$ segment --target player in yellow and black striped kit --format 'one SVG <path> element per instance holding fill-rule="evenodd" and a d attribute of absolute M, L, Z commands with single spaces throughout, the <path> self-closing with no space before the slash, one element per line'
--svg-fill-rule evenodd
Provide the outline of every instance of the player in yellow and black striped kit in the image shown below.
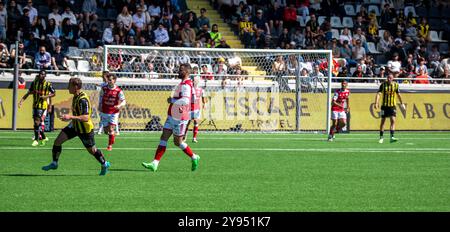
<path fill-rule="evenodd" d="M 63 121 L 71 121 L 69 125 L 62 130 L 57 137 L 53 145 L 52 154 L 53 161 L 48 165 L 41 168 L 46 171 L 58 168 L 58 162 L 62 149 L 62 144 L 68 140 L 78 136 L 89 153 L 93 155 L 101 165 L 100 175 L 105 175 L 108 171 L 110 164 L 109 162 L 105 160 L 104 156 L 100 150 L 96 148 L 94 137 L 93 123 L 91 119 L 92 110 L 92 106 L 89 100 L 89 96 L 85 93 L 81 91 L 82 86 L 82 82 L 80 78 L 71 78 L 69 81 L 69 93 L 74 95 L 72 102 L 72 115 L 63 115 L 59 118 Z"/>
<path fill-rule="evenodd" d="M 44 145 L 48 139 L 45 135 L 43 130 L 42 123 L 45 119 L 47 111 L 51 104 L 48 104 L 48 100 L 55 96 L 55 91 L 51 83 L 45 80 L 46 74 L 45 70 L 41 70 L 36 78 L 32 83 L 28 91 L 22 98 L 19 103 L 19 109 L 30 94 L 34 95 L 33 96 L 33 109 L 34 131 L 34 140 L 32 146 Z"/>
<path fill-rule="evenodd" d="M 387 80 L 381 84 L 376 96 L 375 103 L 375 109 L 379 109 L 379 104 L 380 96 L 383 95 L 381 109 L 380 114 L 381 112 L 380 136 L 379 143 L 383 143 L 384 125 L 386 118 L 390 118 L 390 133 L 391 137 L 390 142 L 395 142 L 398 140 L 394 136 L 395 127 L 396 111 L 396 95 L 400 102 L 402 108 L 405 109 L 405 105 L 404 105 L 400 94 L 399 87 L 398 83 L 393 81 L 394 77 L 391 73 L 387 75 Z"/>

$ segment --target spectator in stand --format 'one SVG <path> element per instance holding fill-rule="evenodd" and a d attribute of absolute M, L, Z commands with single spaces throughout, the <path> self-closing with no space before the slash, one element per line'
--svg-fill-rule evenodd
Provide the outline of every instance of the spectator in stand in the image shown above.
<path fill-rule="evenodd" d="M 346 62 L 350 68 L 356 66 L 356 62 L 353 58 L 352 60 L 352 49 L 350 47 L 349 42 L 348 40 L 344 40 L 343 45 L 341 48 L 340 55 L 341 53 L 341 58 L 345 58 Z"/>
<path fill-rule="evenodd" d="M 358 41 L 360 41 L 362 46 L 364 47 L 367 52 L 367 40 L 364 34 L 363 33 L 362 28 L 357 28 L 356 31 L 355 31 L 352 39 L 354 47 L 355 46 L 357 46 Z"/>
<path fill-rule="evenodd" d="M 218 62 L 214 67 L 214 73 L 217 77 L 219 79 L 225 79 L 228 71 L 228 68 L 226 64 L 225 63 L 225 59 L 222 57 L 221 56 L 218 60 Z"/>
<path fill-rule="evenodd" d="M 339 38 L 340 43 L 343 44 L 346 39 L 351 45 L 355 43 L 352 42 L 352 37 L 350 36 L 350 32 L 348 28 L 347 27 L 343 29 L 342 33 Z"/>
<path fill-rule="evenodd" d="M 291 38 L 288 28 L 284 28 L 281 34 L 278 38 L 278 42 L 277 46 L 280 48 L 286 47 L 285 46 L 285 45 L 290 43 L 291 39 Z"/>
<path fill-rule="evenodd" d="M 192 47 L 194 44 L 196 36 L 195 35 L 195 31 L 191 28 L 189 23 L 187 22 L 185 22 L 184 27 L 181 31 L 181 35 L 182 43 L 184 47 Z"/>
<path fill-rule="evenodd" d="M 414 84 L 427 84 L 431 83 L 429 81 L 429 76 L 425 73 L 425 69 L 421 67 L 421 68 L 418 69 L 418 72 L 416 76 L 415 77 Z"/>
<path fill-rule="evenodd" d="M 159 79 L 159 75 L 158 74 L 155 70 L 154 68 L 154 64 L 151 62 L 150 61 L 147 65 L 147 67 L 145 71 L 145 78 L 150 79 Z"/>
<path fill-rule="evenodd" d="M 84 20 L 88 26 L 92 20 L 94 22 L 97 20 L 98 16 L 96 15 L 97 9 L 97 4 L 96 0 L 84 0 L 82 6 L 82 11 L 84 15 Z"/>
<path fill-rule="evenodd" d="M 170 31 L 169 36 L 170 40 L 169 41 L 169 45 L 172 46 L 176 47 L 180 47 L 184 44 L 183 43 L 181 35 L 182 33 L 179 24 L 174 24 L 173 27 L 172 31 Z"/>
<path fill-rule="evenodd" d="M 365 59 L 366 55 L 366 52 L 362 45 L 362 41 L 360 39 L 356 39 L 356 41 L 355 45 L 352 50 L 352 58 L 356 60 Z"/>
<path fill-rule="evenodd" d="M 299 28 L 296 28 L 294 33 L 291 36 L 291 41 L 295 42 L 296 46 L 295 49 L 300 49 L 305 47 L 305 37 L 301 30 L 301 28 L 297 27 Z"/>
<path fill-rule="evenodd" d="M 190 28 L 194 30 L 194 34 L 195 33 L 198 31 L 199 27 L 197 27 L 198 24 L 196 15 L 195 14 L 193 11 L 189 11 L 191 12 L 188 12 L 187 17 L 185 21 L 185 22 L 189 23 L 190 27 Z"/>
<path fill-rule="evenodd" d="M 437 71 L 437 69 L 439 65 L 441 59 L 440 54 L 440 52 L 438 50 L 438 45 L 434 44 L 432 47 L 432 51 L 429 54 L 427 58 L 428 63 L 430 64 L 430 68 L 434 69 L 433 70 L 433 72 Z"/>
<path fill-rule="evenodd" d="M 410 23 L 412 22 L 407 22 L 407 26 L 405 30 L 405 40 L 409 42 L 410 43 L 417 43 L 420 41 L 418 41 L 419 39 L 416 27 L 415 26 Z"/>
<path fill-rule="evenodd" d="M 416 74 L 419 74 L 420 70 L 422 70 L 424 74 L 428 75 L 428 67 L 426 66 L 426 62 L 425 58 L 421 57 L 417 59 L 418 63 L 418 64 L 416 68 L 415 69 Z"/>
<path fill-rule="evenodd" d="M 48 16 L 48 21 L 50 21 L 50 19 L 54 19 L 55 20 L 55 24 L 59 27 L 61 26 L 62 21 L 62 17 L 59 13 L 59 9 L 57 5 L 56 5 L 52 7 L 52 11 Z"/>
<path fill-rule="evenodd" d="M 208 11 L 204 8 L 201 8 L 200 10 L 200 14 L 202 14 L 198 17 L 197 22 L 197 28 L 201 28 L 206 24 L 209 29 L 210 27 L 210 21 L 208 17 L 206 17 L 206 12 Z"/>
<path fill-rule="evenodd" d="M 220 43 L 217 47 L 216 45 L 216 48 L 231 48 L 226 42 L 226 41 L 223 37 L 220 41 Z"/>
<path fill-rule="evenodd" d="M 94 23 L 91 28 L 88 32 L 87 34 L 87 38 L 86 38 L 89 42 L 91 48 L 96 48 L 103 45 L 102 42 L 102 35 L 98 29 L 96 24 Z"/>
<path fill-rule="evenodd" d="M 208 66 L 205 64 L 204 63 L 201 67 L 201 80 L 214 80 L 214 77 L 212 73 L 210 71 L 209 73 Z"/>
<path fill-rule="evenodd" d="M 155 45 L 160 46 L 167 46 L 167 45 L 169 41 L 169 35 L 167 30 L 162 23 L 159 23 L 158 28 L 154 31 L 155 37 Z"/>
<path fill-rule="evenodd" d="M 337 39 L 335 38 L 333 38 L 330 43 L 328 49 L 332 50 L 332 53 L 334 57 L 340 58 L 341 56 L 341 49 L 337 44 Z"/>
<path fill-rule="evenodd" d="M 251 20 L 256 27 L 257 28 L 263 30 L 263 32 L 266 34 L 264 35 L 268 35 L 270 34 L 270 30 L 269 25 L 266 19 L 264 18 L 263 17 L 263 12 L 260 8 L 258 11 L 257 9 L 256 17 L 253 17 L 252 20 Z"/>
<path fill-rule="evenodd" d="M 136 33 L 136 36 L 139 37 L 141 36 L 141 31 L 144 30 L 145 26 L 147 23 L 145 14 L 143 13 L 144 11 L 142 8 L 138 7 L 137 10 L 137 12 L 133 15 L 132 20 L 133 18 L 132 27 Z"/>
<path fill-rule="evenodd" d="M 10 68 L 11 65 L 10 58 L 11 57 L 7 47 L 6 44 L 2 43 L 0 43 L 0 68 Z"/>
<path fill-rule="evenodd" d="M 171 20 L 174 14 L 174 12 L 179 11 L 183 12 L 179 9 L 176 9 L 172 4 L 170 0 L 166 0 L 166 1 L 162 9 L 162 14 L 164 18 L 164 15 L 167 15 L 167 17 L 170 21 Z"/>
<path fill-rule="evenodd" d="M 367 31 L 367 25 L 364 20 L 362 16 L 358 15 L 356 17 L 356 21 L 354 22 L 353 29 L 352 31 L 356 31 L 357 28 L 361 28 L 363 31 Z"/>
<path fill-rule="evenodd" d="M 284 8 L 283 18 L 283 22 L 284 28 L 294 29 L 298 26 L 297 17 L 297 9 L 296 9 L 294 4 L 290 2 L 289 7 Z"/>
<path fill-rule="evenodd" d="M 321 15 L 323 15 L 329 17 L 333 15 L 336 15 L 338 8 L 339 10 L 339 5 L 337 1 L 335 0 L 322 0 L 320 4 L 321 8 Z"/>
<path fill-rule="evenodd" d="M 8 14 L 6 9 L 4 6 L 3 2 L 0 2 L 0 40 L 4 41 L 6 40 L 7 24 L 7 18 Z"/>
<path fill-rule="evenodd" d="M 17 5 L 15 0 L 10 0 L 7 9 L 7 36 L 8 40 L 12 41 L 16 41 L 17 32 L 19 29 L 19 22 L 22 16 L 22 15 Z"/>
<path fill-rule="evenodd" d="M 157 1 L 151 1 L 149 6 L 148 8 L 148 12 L 151 18 L 151 21 L 154 22 L 159 22 L 160 19 L 162 14 L 161 15 L 161 10 L 160 6 L 155 2 Z"/>
<path fill-rule="evenodd" d="M 62 23 L 63 27 L 64 25 L 64 19 L 67 18 L 69 19 L 70 25 L 74 26 L 77 25 L 77 19 L 75 15 L 72 11 L 70 7 L 66 5 L 65 10 L 61 15 L 63 25 Z"/>
<path fill-rule="evenodd" d="M 380 39 L 378 35 L 378 24 L 376 20 L 377 19 L 371 19 L 367 28 L 367 41 L 369 41 L 375 43 L 375 44 L 378 43 L 379 39 Z"/>
<path fill-rule="evenodd" d="M 266 38 L 264 32 L 265 31 L 261 29 L 257 29 L 257 30 L 252 41 L 252 47 L 259 49 L 262 49 L 266 47 Z"/>
<path fill-rule="evenodd" d="M 174 15 L 171 20 L 171 24 L 174 25 L 176 24 L 183 25 L 184 21 L 183 12 L 179 11 L 176 11 Z"/>
<path fill-rule="evenodd" d="M 426 18 L 424 17 L 423 17 L 418 27 L 418 37 L 423 41 L 429 42 L 431 40 L 430 37 L 430 27 L 428 23 Z"/>
<path fill-rule="evenodd" d="M 379 51 L 385 54 L 387 57 L 390 52 L 392 46 L 394 46 L 394 40 L 389 31 L 387 30 L 385 30 L 382 37 L 380 38 L 379 45 Z"/>
<path fill-rule="evenodd" d="M 36 53 L 34 60 L 35 64 L 35 68 L 38 69 L 42 70 L 43 69 L 47 69 L 47 70 L 52 68 L 51 65 L 51 57 L 50 53 L 47 52 L 45 46 L 41 46 L 39 50 L 40 51 Z"/>
<path fill-rule="evenodd" d="M 219 31 L 218 29 L 218 25 L 217 24 L 213 24 L 212 29 L 210 33 L 211 39 L 215 42 L 216 48 L 220 43 L 221 38 L 222 40 L 222 35 Z"/>
<path fill-rule="evenodd" d="M 356 78 L 358 79 L 353 79 L 352 83 L 353 82 L 359 82 L 359 83 L 363 82 L 362 78 L 364 77 L 364 74 L 362 65 L 358 64 L 356 67 L 356 70 L 352 73 L 351 77 Z"/>
<path fill-rule="evenodd" d="M 399 57 L 399 61 L 405 62 L 407 55 L 406 57 L 406 53 L 403 47 L 403 40 L 400 38 L 396 38 L 394 41 L 394 46 L 391 47 L 390 54 L 392 54 L 397 53 L 397 54 Z"/>
<path fill-rule="evenodd" d="M 165 13 L 163 13 L 163 15 L 159 22 L 160 23 L 162 23 L 167 30 L 168 32 L 172 31 L 172 20 L 170 18 L 169 14 Z M 183 25 L 185 24 L 181 24 L 179 25 Z"/>
<path fill-rule="evenodd" d="M 314 34 L 309 26 L 306 26 L 305 31 L 305 41 L 304 45 L 306 49 L 315 49 L 316 47 L 317 42 L 316 40 L 316 36 L 314 36 Z"/>
<path fill-rule="evenodd" d="M 21 30 L 23 34 L 23 38 L 27 39 L 25 40 L 30 40 L 30 37 L 33 37 L 32 32 L 32 26 L 29 19 L 29 13 L 30 15 L 29 9 L 24 9 L 23 11 L 23 15 L 18 22 L 18 26 L 19 30 Z"/>
<path fill-rule="evenodd" d="M 54 69 L 55 70 L 67 70 L 68 68 L 67 58 L 61 51 L 61 45 L 59 44 L 57 45 L 56 46 L 55 51 L 53 54 L 51 58 L 52 62 L 52 66 Z"/>
<path fill-rule="evenodd" d="M 132 28 L 132 25 L 133 19 L 131 15 L 128 10 L 128 7 L 126 6 L 125 5 L 122 9 L 121 13 L 117 16 L 116 22 L 119 24 L 122 23 L 127 35 L 135 35 L 135 33 Z"/>
<path fill-rule="evenodd" d="M 153 30 L 153 26 L 152 23 L 150 23 L 146 25 L 146 29 L 141 33 L 141 37 L 145 38 L 147 45 L 152 46 L 155 42 L 155 35 Z"/>
<path fill-rule="evenodd" d="M 26 54 L 24 44 L 22 41 L 19 41 L 18 45 L 18 49 L 15 48 L 11 49 L 11 60 L 14 60 L 17 52 L 18 58 L 19 69 L 28 69 L 32 68 L 32 65 L 26 61 Z"/>
<path fill-rule="evenodd" d="M 78 22 L 78 30 L 75 32 L 76 36 L 75 35 L 76 40 L 75 40 L 77 45 L 79 49 L 88 49 L 91 47 L 88 40 L 88 30 L 85 26 L 84 22 L 82 20 L 79 24 Z"/>
<path fill-rule="evenodd" d="M 315 37 L 317 36 L 319 32 L 320 26 L 317 21 L 316 19 L 316 15 L 315 14 L 311 14 L 310 16 L 310 20 L 306 23 L 306 27 L 309 27 L 312 33 L 312 36 Z"/>
<path fill-rule="evenodd" d="M 363 23 L 367 23 L 369 18 L 369 14 L 366 7 L 363 5 L 361 5 L 360 10 L 361 11 L 357 12 L 357 16 L 361 16 L 362 17 L 362 21 Z"/>
<path fill-rule="evenodd" d="M 208 25 L 207 24 L 203 24 L 201 27 L 201 29 L 197 32 L 196 39 L 197 41 L 201 41 L 202 43 L 206 43 L 206 41 L 210 40 L 208 39 L 212 39 L 211 38 Z"/>
<path fill-rule="evenodd" d="M 400 71 L 401 66 L 402 68 L 402 63 L 399 59 L 399 55 L 398 53 L 394 53 L 391 60 L 388 61 L 387 66 L 390 72 L 395 73 L 399 73 Z"/>
<path fill-rule="evenodd" d="M 28 15 L 29 21 L 31 25 L 32 26 L 36 25 L 38 17 L 38 13 L 37 9 L 33 7 L 33 2 L 32 0 L 28 0 L 27 3 L 27 5 L 22 9 L 27 9 L 29 10 L 29 14 Z"/>
<path fill-rule="evenodd" d="M 390 4 L 386 3 L 385 5 L 384 3 L 384 7 L 381 12 L 380 20 L 380 24 L 382 28 L 386 28 L 390 31 L 393 27 L 393 25 L 396 13 L 395 12 L 393 8 L 391 8 Z"/>
<path fill-rule="evenodd" d="M 110 22 L 109 25 L 109 27 L 104 29 L 102 37 L 102 42 L 105 44 L 112 44 L 114 40 L 113 31 L 114 33 L 115 24 L 114 22 Z"/>
<path fill-rule="evenodd" d="M 48 23 L 45 33 L 47 39 L 51 45 L 52 46 L 52 50 L 55 50 L 56 48 L 56 43 L 62 42 L 60 40 L 60 35 L 61 35 L 59 26 L 56 25 L 56 22 L 54 18 L 50 18 L 48 21 Z"/>

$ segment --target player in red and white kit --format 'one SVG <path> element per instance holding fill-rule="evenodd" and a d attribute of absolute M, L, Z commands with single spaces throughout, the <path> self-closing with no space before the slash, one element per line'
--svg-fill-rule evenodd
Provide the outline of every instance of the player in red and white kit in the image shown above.
<path fill-rule="evenodd" d="M 335 130 L 338 131 L 346 125 L 347 114 L 346 113 L 350 111 L 349 103 L 349 99 L 350 91 L 347 87 L 349 83 L 345 80 L 341 82 L 341 89 L 335 91 L 332 102 L 332 113 L 331 115 L 332 125 L 330 129 L 330 133 L 328 137 L 328 141 L 332 142 L 335 137 L 334 136 Z"/>
<path fill-rule="evenodd" d="M 194 99 L 191 105 L 191 120 L 189 120 L 188 125 L 187 124 L 185 135 L 187 136 L 188 129 L 191 121 L 194 121 L 193 135 L 193 139 L 192 142 L 197 143 L 197 137 L 201 113 L 201 109 L 205 109 L 206 99 L 204 96 L 204 92 L 202 88 L 198 86 L 200 81 L 200 77 L 196 76 L 195 75 L 193 83 L 195 85 L 193 86 L 194 92 Z"/>
<path fill-rule="evenodd" d="M 150 163 L 143 162 L 142 165 L 146 168 L 154 172 L 157 170 L 160 160 L 164 154 L 167 146 L 167 141 L 173 133 L 174 139 L 174 144 L 180 148 L 186 154 L 191 158 L 192 164 L 191 170 L 195 171 L 198 167 L 200 156 L 194 154 L 190 147 L 183 141 L 187 124 L 190 119 L 190 114 L 189 116 L 193 95 L 193 84 L 189 77 L 190 69 L 190 64 L 181 64 L 178 77 L 181 79 L 181 83 L 176 88 L 172 97 L 168 98 L 168 102 L 170 103 L 168 111 L 168 116 L 164 125 L 159 145 L 154 156 L 154 160 Z"/>
<path fill-rule="evenodd" d="M 116 85 L 116 81 L 117 77 L 110 73 L 107 77 L 107 85 L 102 85 L 99 98 L 99 109 L 101 120 L 100 124 L 103 125 L 104 132 L 109 134 L 109 140 L 107 150 L 110 151 L 112 150 L 112 146 L 115 141 L 115 128 L 118 124 L 119 112 L 121 108 L 125 106 L 126 103 L 124 94 L 121 88 Z"/>

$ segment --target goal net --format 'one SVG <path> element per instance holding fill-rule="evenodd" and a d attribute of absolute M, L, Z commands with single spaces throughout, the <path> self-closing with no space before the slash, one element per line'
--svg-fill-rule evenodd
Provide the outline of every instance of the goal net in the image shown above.
<path fill-rule="evenodd" d="M 108 45 L 98 54 L 89 54 L 86 59 L 96 58 L 96 64 L 118 77 L 117 83 L 124 91 L 128 105 L 120 113 L 119 121 L 121 130 L 161 130 L 167 116 L 167 100 L 178 83 L 177 74 L 180 64 L 189 63 L 191 67 L 191 77 L 200 79 L 199 87 L 203 88 L 206 103 L 201 108 L 200 130 L 209 131 L 258 131 L 267 132 L 276 131 L 321 132 L 327 131 L 330 99 L 330 92 L 328 83 L 331 79 L 330 67 L 331 51 L 325 50 L 312 51 L 306 50 L 270 50 L 248 49 L 217 49 L 193 48 L 119 46 Z M 96 99 L 92 97 L 94 104 Z"/>

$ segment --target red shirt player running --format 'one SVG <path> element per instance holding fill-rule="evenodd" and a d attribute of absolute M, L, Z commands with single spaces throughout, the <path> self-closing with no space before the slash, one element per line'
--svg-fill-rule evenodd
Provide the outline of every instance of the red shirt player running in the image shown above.
<path fill-rule="evenodd" d="M 349 99 L 350 91 L 347 87 L 349 83 L 345 80 L 341 82 L 341 89 L 335 91 L 335 93 L 332 100 L 332 109 L 331 107 L 332 112 L 331 116 L 332 124 L 328 138 L 330 142 L 334 140 L 335 136 L 334 137 L 335 130 L 338 131 L 342 128 L 346 126 L 347 113 L 350 109 L 349 104 Z"/>
<path fill-rule="evenodd" d="M 146 168 L 154 172 L 157 171 L 160 160 L 164 154 L 167 146 L 167 142 L 171 135 L 174 134 L 174 144 L 180 148 L 186 154 L 192 159 L 192 166 L 191 170 L 195 171 L 198 167 L 200 156 L 194 154 L 191 149 L 183 140 L 186 130 L 186 126 L 190 118 L 190 109 L 193 96 L 193 87 L 192 82 L 189 78 L 190 68 L 190 64 L 181 64 L 179 72 L 179 77 L 182 81 L 176 88 L 172 97 L 168 98 L 168 102 L 170 103 L 168 111 L 168 116 L 164 125 L 162 134 L 159 145 L 154 156 L 154 160 L 150 163 L 143 162 L 142 165 Z"/>
<path fill-rule="evenodd" d="M 124 94 L 121 88 L 115 85 L 117 77 L 113 74 L 109 74 L 106 78 L 107 81 L 107 85 L 103 85 L 100 92 L 99 101 L 99 108 L 101 120 L 100 124 L 102 125 L 105 132 L 109 134 L 109 140 L 107 150 L 110 151 L 112 150 L 112 146 L 115 141 L 115 127 L 118 126 L 119 110 L 124 107 L 126 103 Z"/>

